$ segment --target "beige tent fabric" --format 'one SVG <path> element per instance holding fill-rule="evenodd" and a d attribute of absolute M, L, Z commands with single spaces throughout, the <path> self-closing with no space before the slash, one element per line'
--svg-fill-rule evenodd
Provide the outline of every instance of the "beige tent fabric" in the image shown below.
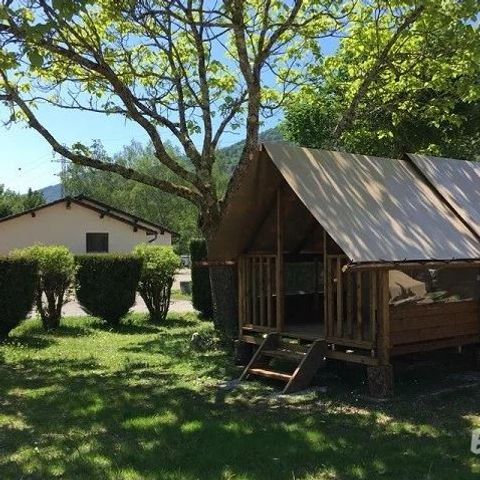
<path fill-rule="evenodd" d="M 390 298 L 394 299 L 398 297 L 404 293 L 410 294 L 413 296 L 421 297 L 425 296 L 426 292 L 426 288 L 425 283 L 420 281 L 416 280 L 403 272 L 398 270 L 389 270 L 389 286 Z"/>
<path fill-rule="evenodd" d="M 420 260 L 439 260 L 480 258 L 480 243 L 476 238 L 413 170 L 407 161 L 296 147 L 281 143 L 268 143 L 263 144 L 269 156 L 289 185 L 317 220 L 353 262 Z"/>
<path fill-rule="evenodd" d="M 443 197 L 471 227 L 480 236 L 480 163 L 471 161 L 459 160 L 422 155 L 412 154 L 408 154 L 409 159 L 414 163 L 433 185 Z"/>

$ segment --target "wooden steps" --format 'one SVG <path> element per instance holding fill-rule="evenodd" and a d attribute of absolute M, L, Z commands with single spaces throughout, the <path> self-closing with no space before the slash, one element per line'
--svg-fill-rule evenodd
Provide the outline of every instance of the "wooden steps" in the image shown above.
<path fill-rule="evenodd" d="M 292 375 L 287 374 L 280 372 L 258 368 L 252 368 L 249 370 L 249 374 L 252 374 L 276 380 L 288 382 L 292 377 Z"/>
<path fill-rule="evenodd" d="M 323 367 L 327 346 L 325 340 L 317 339 L 305 344 L 289 340 L 284 341 L 282 334 L 276 333 L 268 333 L 265 337 L 241 375 L 239 381 L 245 380 L 251 375 L 260 376 L 266 378 L 285 382 L 286 384 L 282 391 L 285 394 L 301 390 L 307 388 L 310 384 L 318 368 Z M 292 368 L 292 372 L 288 373 L 276 370 L 270 366 L 270 362 L 275 359 L 278 359 L 291 364 Z"/>
<path fill-rule="evenodd" d="M 298 352 L 290 350 L 282 349 L 277 350 L 266 350 L 262 352 L 264 356 L 273 358 L 277 358 L 289 360 L 296 360 L 299 362 L 302 360 L 306 353 Z"/>

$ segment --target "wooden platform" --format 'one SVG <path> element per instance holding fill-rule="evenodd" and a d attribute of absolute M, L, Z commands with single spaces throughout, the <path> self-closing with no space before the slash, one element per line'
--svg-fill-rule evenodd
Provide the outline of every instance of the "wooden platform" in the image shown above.
<path fill-rule="evenodd" d="M 311 340 L 324 339 L 324 330 L 323 325 L 304 323 L 306 324 L 286 325 L 282 335 L 305 340 Z M 247 325 L 242 326 L 243 331 L 248 333 L 252 332 L 263 333 L 278 332 L 274 327 L 266 327 L 255 325 Z"/>

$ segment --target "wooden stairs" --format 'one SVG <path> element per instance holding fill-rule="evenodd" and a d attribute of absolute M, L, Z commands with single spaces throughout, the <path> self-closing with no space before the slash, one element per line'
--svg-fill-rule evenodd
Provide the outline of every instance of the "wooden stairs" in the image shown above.
<path fill-rule="evenodd" d="M 305 343 L 299 343 L 298 339 L 294 339 L 280 333 L 268 333 L 252 357 L 250 361 L 239 378 L 239 383 L 253 375 L 286 382 L 282 392 L 283 394 L 292 393 L 306 388 L 310 385 L 317 370 L 324 365 L 324 361 L 327 345 L 323 338 Z M 275 359 L 279 359 L 291 365 L 293 370 L 290 374 L 275 370 L 270 365 L 271 361 Z"/>

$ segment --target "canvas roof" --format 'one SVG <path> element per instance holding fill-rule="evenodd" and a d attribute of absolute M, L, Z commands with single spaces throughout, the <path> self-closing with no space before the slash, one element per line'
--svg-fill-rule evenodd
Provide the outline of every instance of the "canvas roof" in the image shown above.
<path fill-rule="evenodd" d="M 243 232 L 254 224 L 248 219 L 247 207 L 253 213 L 259 205 L 266 204 L 264 189 L 269 189 L 269 198 L 278 181 L 266 164 L 272 164 L 314 217 L 354 263 L 368 262 L 415 260 L 439 260 L 480 258 L 480 242 L 409 164 L 408 160 L 399 160 L 297 147 L 282 143 L 263 143 L 266 159 L 260 155 L 244 168 L 241 180 L 233 183 L 234 191 L 228 198 L 228 204 L 218 232 L 227 236 L 220 241 L 224 248 L 224 258 L 240 254 L 246 245 L 242 240 Z M 219 243 L 212 248 L 214 258 L 220 256 Z M 262 178 L 256 174 L 260 167 L 263 171 Z M 228 242 L 234 242 L 233 246 L 225 247 Z"/>
<path fill-rule="evenodd" d="M 460 160 L 415 154 L 408 154 L 408 157 L 427 179 L 438 192 L 467 223 L 474 230 L 476 234 L 480 236 L 480 163 L 471 161 Z"/>

